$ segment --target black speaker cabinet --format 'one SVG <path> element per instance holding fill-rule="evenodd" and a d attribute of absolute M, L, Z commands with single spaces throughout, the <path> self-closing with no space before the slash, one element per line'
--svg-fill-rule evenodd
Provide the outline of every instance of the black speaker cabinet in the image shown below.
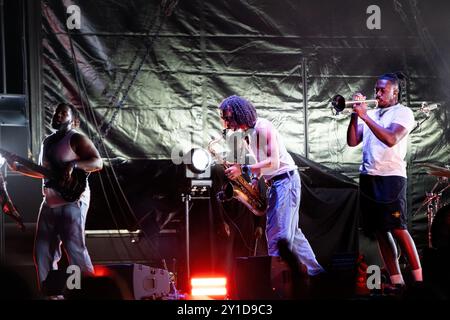
<path fill-rule="evenodd" d="M 154 300 L 163 298 L 168 296 L 171 288 L 170 281 L 170 275 L 167 270 L 156 268 L 141 264 L 112 264 L 110 265 L 96 265 L 95 267 L 96 273 L 100 271 L 103 275 L 103 276 L 111 278 L 120 290 L 125 299 L 143 300 L 148 299 Z"/>
<path fill-rule="evenodd" d="M 51 296 L 63 294 L 67 299 L 72 300 L 104 299 L 111 300 L 141 300 L 150 299 L 152 300 L 161 299 L 169 295 L 171 288 L 171 281 L 169 272 L 163 269 L 153 268 L 149 266 L 140 264 L 112 264 L 108 265 L 94 265 L 95 272 L 95 276 L 82 276 L 79 283 L 80 287 L 68 289 L 67 282 L 69 275 L 64 268 L 50 271 L 46 279 L 43 283 L 43 290 L 46 295 Z"/>
<path fill-rule="evenodd" d="M 94 264 L 129 263 L 143 263 L 163 267 L 163 258 L 170 269 L 172 268 L 174 259 L 179 261 L 179 253 L 178 234 L 174 231 L 173 233 L 163 232 L 169 230 L 163 230 L 159 233 L 150 237 L 139 230 L 135 231 L 121 230 L 86 230 L 86 243 L 92 260 Z"/>
<path fill-rule="evenodd" d="M 288 265 L 280 257 L 262 256 L 255 257 L 239 257 L 235 259 L 234 274 L 234 283 L 232 283 L 231 293 L 232 299 L 245 300 L 261 300 L 284 299 L 291 299 L 293 296 L 292 277 L 292 273 Z"/>

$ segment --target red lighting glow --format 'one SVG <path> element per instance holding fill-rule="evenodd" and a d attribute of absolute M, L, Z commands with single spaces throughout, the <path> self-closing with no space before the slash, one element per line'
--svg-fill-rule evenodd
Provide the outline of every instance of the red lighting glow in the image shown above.
<path fill-rule="evenodd" d="M 94 268 L 94 276 L 97 277 L 103 277 L 110 276 L 111 274 L 110 270 L 106 267 L 101 265 L 96 265 Z"/>
<path fill-rule="evenodd" d="M 191 285 L 192 289 L 191 294 L 193 297 L 204 296 L 227 296 L 227 287 L 226 289 L 227 279 L 224 277 L 217 277 L 213 278 L 191 278 Z"/>

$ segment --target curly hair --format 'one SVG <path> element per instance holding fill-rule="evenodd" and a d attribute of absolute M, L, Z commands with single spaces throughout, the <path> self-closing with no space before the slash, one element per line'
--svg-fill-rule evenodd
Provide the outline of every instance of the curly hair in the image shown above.
<path fill-rule="evenodd" d="M 232 111 L 233 120 L 236 124 L 241 125 L 245 125 L 250 128 L 254 127 L 256 123 L 257 115 L 256 109 L 251 102 L 242 97 L 235 95 L 231 95 L 233 96 L 228 97 L 222 101 L 219 107 L 221 111 Z"/>

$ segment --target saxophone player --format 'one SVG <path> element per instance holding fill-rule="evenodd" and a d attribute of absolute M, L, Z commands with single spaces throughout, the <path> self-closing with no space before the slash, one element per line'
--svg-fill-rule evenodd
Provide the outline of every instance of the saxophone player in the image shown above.
<path fill-rule="evenodd" d="M 238 164 L 229 165 L 225 172 L 226 176 L 231 180 L 237 180 L 243 173 L 252 176 L 253 184 L 256 184 L 256 179 L 261 178 L 265 179 L 269 187 L 266 212 L 266 232 L 268 252 L 272 256 L 279 256 L 278 241 L 286 240 L 290 248 L 302 264 L 306 266 L 309 276 L 315 276 L 325 271 L 318 262 L 308 241 L 299 227 L 299 211 L 301 191 L 301 183 L 297 168 L 291 156 L 287 151 L 282 139 L 277 130 L 270 121 L 258 117 L 256 110 L 252 103 L 242 97 L 234 95 L 223 100 L 219 106 L 220 114 L 224 128 L 235 131 L 244 131 L 245 141 L 251 154 L 256 161 L 253 165 Z"/>

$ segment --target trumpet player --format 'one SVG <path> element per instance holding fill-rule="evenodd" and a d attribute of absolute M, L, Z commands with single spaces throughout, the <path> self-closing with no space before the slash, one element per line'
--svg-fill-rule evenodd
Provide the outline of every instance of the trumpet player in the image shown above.
<path fill-rule="evenodd" d="M 219 107 L 224 127 L 233 131 L 240 130 L 246 134 L 245 142 L 256 162 L 250 165 L 236 164 L 228 167 L 225 171 L 226 176 L 231 180 L 235 180 L 243 174 L 251 175 L 254 186 L 258 178 L 264 178 L 269 186 L 268 195 L 268 203 L 266 211 L 266 233 L 269 256 L 279 256 L 278 241 L 283 239 L 287 240 L 291 250 L 296 254 L 300 262 L 306 266 L 309 275 L 314 276 L 325 271 L 316 259 L 315 255 L 308 241 L 298 225 L 299 221 L 299 210 L 301 191 L 301 183 L 297 168 L 292 158 L 287 151 L 282 139 L 277 130 L 270 121 L 258 117 L 256 110 L 252 103 L 241 97 L 234 95 L 223 100 Z"/>
<path fill-rule="evenodd" d="M 397 251 L 394 239 L 399 243 L 401 250 L 405 253 L 412 270 L 413 279 L 418 282 L 422 282 L 422 269 L 415 244 L 407 229 L 406 212 L 406 183 L 407 179 L 405 158 L 407 150 L 407 137 L 415 125 L 413 111 L 399 103 L 399 79 L 396 74 L 384 74 L 377 79 L 375 87 L 376 100 L 378 101 L 378 109 L 368 111 L 366 103 L 358 103 L 353 105 L 353 111 L 347 132 L 347 144 L 353 147 L 362 142 L 363 157 L 360 169 L 360 200 L 364 229 L 367 235 L 375 235 L 384 263 L 389 274 L 393 290 L 401 290 L 404 286 L 404 281 L 400 269 L 397 257 Z M 362 94 L 358 93 L 354 96 L 354 100 L 366 100 Z"/>

